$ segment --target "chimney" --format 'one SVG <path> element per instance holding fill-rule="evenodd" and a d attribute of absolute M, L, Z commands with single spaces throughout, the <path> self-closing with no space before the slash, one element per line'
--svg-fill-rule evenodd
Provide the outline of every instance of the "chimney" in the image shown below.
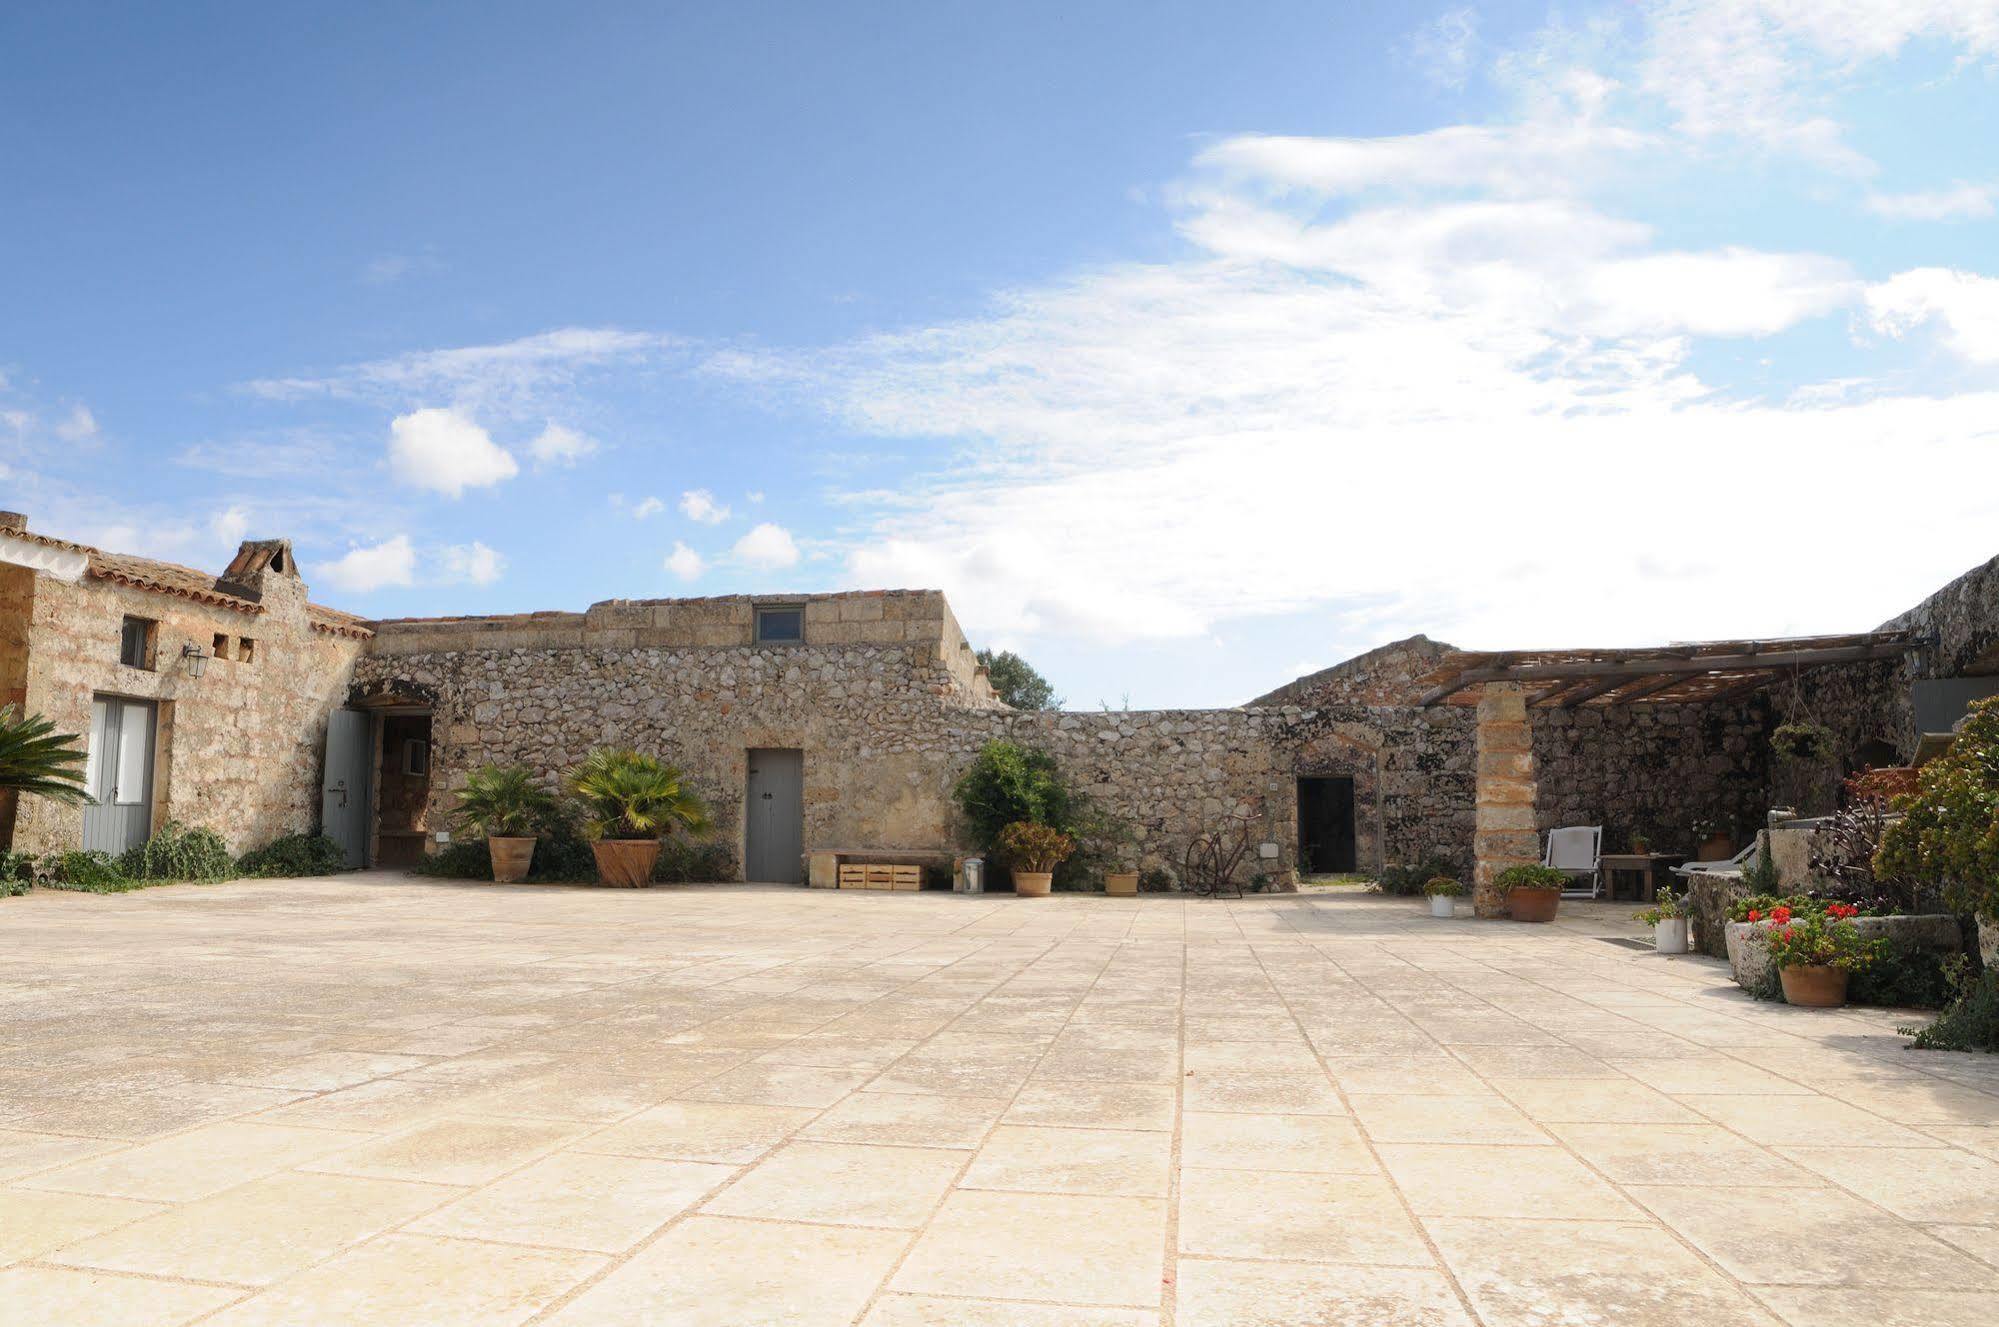
<path fill-rule="evenodd" d="M 0 531 L 19 533 L 27 533 L 27 519 L 24 513 L 12 511 L 0 511 Z"/>

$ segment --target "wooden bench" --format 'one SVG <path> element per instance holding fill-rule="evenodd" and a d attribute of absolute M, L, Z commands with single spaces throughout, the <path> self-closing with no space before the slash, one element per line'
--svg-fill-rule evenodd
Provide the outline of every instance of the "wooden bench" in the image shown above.
<path fill-rule="evenodd" d="M 933 864 L 950 866 L 955 871 L 959 857 L 950 850 L 879 848 L 835 848 L 813 850 L 807 853 L 808 883 L 811 887 L 916 891 L 922 888 L 924 866 Z"/>

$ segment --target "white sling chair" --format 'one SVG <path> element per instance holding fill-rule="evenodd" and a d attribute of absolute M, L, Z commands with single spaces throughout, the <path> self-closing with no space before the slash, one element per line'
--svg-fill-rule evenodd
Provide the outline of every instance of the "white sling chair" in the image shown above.
<path fill-rule="evenodd" d="M 1697 873 L 1738 872 L 1747 868 L 1757 855 L 1760 840 L 1759 836 L 1751 839 L 1750 843 L 1732 858 L 1709 861 L 1688 862 L 1672 869 L 1674 873 L 1684 880 Z"/>
<path fill-rule="evenodd" d="M 1602 826 L 1553 828 L 1548 833 L 1544 865 L 1575 877 L 1587 877 L 1589 886 L 1585 889 L 1579 885 L 1563 892 L 1565 897 L 1598 897 L 1601 887 L 1600 856 Z"/>

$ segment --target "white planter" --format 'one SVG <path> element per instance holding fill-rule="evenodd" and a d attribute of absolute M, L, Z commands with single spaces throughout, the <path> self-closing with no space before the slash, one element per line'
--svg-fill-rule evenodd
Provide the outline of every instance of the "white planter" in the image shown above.
<path fill-rule="evenodd" d="M 1654 929 L 1655 951 L 1664 954 L 1685 954 L 1689 952 L 1689 937 L 1688 918 L 1668 918 L 1656 923 Z"/>
<path fill-rule="evenodd" d="M 1454 897 L 1446 895 L 1430 895 L 1429 899 L 1431 912 L 1434 917 L 1449 919 L 1454 916 Z"/>

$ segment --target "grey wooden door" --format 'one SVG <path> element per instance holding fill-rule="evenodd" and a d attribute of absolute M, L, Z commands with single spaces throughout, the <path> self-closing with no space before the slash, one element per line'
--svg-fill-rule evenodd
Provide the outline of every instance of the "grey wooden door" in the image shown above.
<path fill-rule="evenodd" d="M 745 880 L 758 882 L 801 883 L 803 879 L 803 755 L 799 749 L 756 749 L 748 751 L 745 866 Z"/>
<path fill-rule="evenodd" d="M 370 809 L 369 778 L 373 744 L 373 715 L 363 711 L 338 708 L 330 714 L 322 785 L 321 832 L 341 845 L 348 868 L 367 866 Z"/>
<path fill-rule="evenodd" d="M 91 729 L 87 750 L 86 780 L 92 799 L 83 812 L 83 848 L 115 855 L 142 843 L 150 836 L 154 766 L 154 747 L 157 711 L 154 702 L 111 696 L 93 697 Z"/>

